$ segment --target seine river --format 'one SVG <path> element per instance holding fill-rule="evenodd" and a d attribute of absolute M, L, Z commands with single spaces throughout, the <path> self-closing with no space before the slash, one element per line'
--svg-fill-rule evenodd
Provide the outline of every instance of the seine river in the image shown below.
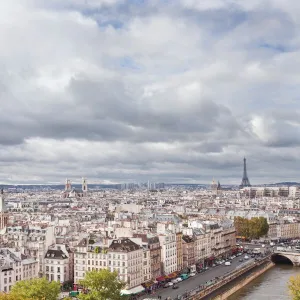
<path fill-rule="evenodd" d="M 293 267 L 289 265 L 277 265 L 265 273 L 259 277 L 254 280 L 242 289 L 227 299 L 230 300 L 264 300 L 268 299 L 285 300 L 289 300 L 291 299 L 288 292 L 287 284 L 290 277 L 295 275 L 300 274 L 300 268 Z"/>

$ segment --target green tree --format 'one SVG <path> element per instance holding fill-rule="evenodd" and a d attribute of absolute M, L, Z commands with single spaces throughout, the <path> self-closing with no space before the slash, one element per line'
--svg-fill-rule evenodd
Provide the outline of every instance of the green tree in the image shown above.
<path fill-rule="evenodd" d="M 80 281 L 80 286 L 81 285 L 89 291 L 87 294 L 80 294 L 78 297 L 83 300 L 116 300 L 125 299 L 121 295 L 121 291 L 125 286 L 126 284 L 118 279 L 118 275 L 117 272 L 111 272 L 107 269 L 103 269 L 98 271 L 94 270 L 86 273 L 85 278 Z"/>
<path fill-rule="evenodd" d="M 234 223 L 237 235 L 239 236 L 243 236 L 247 238 L 249 237 L 249 220 L 245 218 L 241 217 L 235 217 L 234 219 Z"/>
<path fill-rule="evenodd" d="M 249 225 L 249 237 L 253 239 L 258 239 L 263 236 L 264 236 L 268 233 L 269 227 L 268 223 L 266 218 L 262 217 L 255 217 L 251 219 Z"/>
<path fill-rule="evenodd" d="M 293 276 L 290 278 L 288 286 L 290 294 L 292 298 L 292 300 L 300 300 L 300 275 L 296 275 L 298 276 Z"/>
<path fill-rule="evenodd" d="M 256 218 L 251 218 L 249 221 L 249 238 L 254 239 L 258 239 L 260 236 L 260 225 L 258 221 L 258 218 L 254 217 Z"/>
<path fill-rule="evenodd" d="M 4 293 L 0 293 L 0 300 L 16 300 L 16 298 L 14 298 L 9 294 Z M 21 300 L 25 300 L 23 299 L 18 299 Z"/>
<path fill-rule="evenodd" d="M 256 239 L 257 239 L 267 234 L 269 229 L 269 226 L 267 221 L 266 218 L 262 217 L 256 217 L 249 219 L 251 220 L 241 217 L 235 217 L 234 222 L 235 228 L 238 236 L 243 236 L 247 238 Z"/>
<path fill-rule="evenodd" d="M 263 236 L 267 235 L 269 230 L 269 225 L 266 218 L 262 217 L 259 217 L 259 221 L 258 221 L 260 224 L 260 235 Z"/>
<path fill-rule="evenodd" d="M 13 286 L 11 290 L 10 295 L 12 299 L 25 300 L 45 300 L 43 299 L 52 300 L 57 300 L 60 290 L 60 284 L 55 281 L 50 282 L 45 278 L 35 278 L 35 279 L 19 281 Z"/>

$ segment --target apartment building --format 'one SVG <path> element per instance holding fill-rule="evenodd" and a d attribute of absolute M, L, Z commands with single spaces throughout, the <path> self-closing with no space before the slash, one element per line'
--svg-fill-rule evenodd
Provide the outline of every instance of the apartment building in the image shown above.
<path fill-rule="evenodd" d="M 270 238 L 277 239 L 293 239 L 300 238 L 300 223 L 296 222 L 283 221 L 281 222 L 280 222 L 269 224 L 269 230 L 268 235 Z"/>
<path fill-rule="evenodd" d="M 186 235 L 185 234 L 182 238 L 183 252 L 183 267 L 186 268 L 195 265 L 195 242 L 194 238 Z"/>
<path fill-rule="evenodd" d="M 33 259 L 29 259 L 24 256 L 19 252 L 16 252 L 12 249 L 2 248 L 0 251 L 0 292 L 10 292 L 12 285 L 21 280 L 36 278 L 38 275 L 38 262 Z"/>
<path fill-rule="evenodd" d="M 184 266 L 183 263 L 183 251 L 182 238 L 183 234 L 180 230 L 179 232 L 176 232 L 176 242 L 177 260 L 177 270 L 182 270 Z"/>
<path fill-rule="evenodd" d="M 196 263 L 203 263 L 205 258 L 207 258 L 211 256 L 211 252 L 210 235 L 208 234 L 203 230 L 197 228 L 192 230 L 192 234 L 194 238 L 195 244 L 195 259 Z"/>
<path fill-rule="evenodd" d="M 161 248 L 158 237 L 152 234 L 133 234 L 134 238 L 129 238 L 134 242 L 143 247 L 144 251 L 144 257 L 143 261 L 144 269 L 144 282 L 148 281 L 149 280 L 154 280 L 158 277 L 161 276 Z"/>
<path fill-rule="evenodd" d="M 49 246 L 55 243 L 54 226 L 47 226 L 43 225 L 39 226 L 35 225 L 30 225 L 28 226 L 15 226 L 7 227 L 6 233 L 2 237 L 3 242 L 9 245 L 10 247 L 18 249 L 22 253 L 27 256 L 31 257 L 38 261 L 39 267 L 39 276 L 41 277 L 45 274 L 44 269 L 44 260 L 45 254 Z"/>
<path fill-rule="evenodd" d="M 74 282 L 77 283 L 84 278 L 86 271 L 106 269 L 118 272 L 118 278 L 126 283 L 126 289 L 130 289 L 140 285 L 144 282 L 143 269 L 143 259 L 144 255 L 143 248 L 128 238 L 123 238 L 115 240 L 107 239 L 102 238 L 98 240 L 93 240 L 89 238 L 85 238 L 77 245 L 75 253 L 75 273 Z"/>
<path fill-rule="evenodd" d="M 176 234 L 174 233 L 169 233 L 165 234 L 161 234 L 158 236 L 160 243 L 161 248 L 161 252 L 162 272 L 166 275 L 167 275 L 175 271 L 177 271 L 177 249 Z"/>
<path fill-rule="evenodd" d="M 72 282 L 74 278 L 74 263 L 73 254 L 70 250 L 66 245 L 54 245 L 48 249 L 45 255 L 45 275 L 48 281 L 57 281 L 63 284 L 68 282 Z"/>
<path fill-rule="evenodd" d="M 159 240 L 160 239 L 156 236 L 150 236 L 148 237 L 148 241 L 150 252 L 150 258 L 151 262 L 150 263 L 151 273 L 151 277 L 154 281 L 157 277 L 161 276 L 161 248 Z"/>

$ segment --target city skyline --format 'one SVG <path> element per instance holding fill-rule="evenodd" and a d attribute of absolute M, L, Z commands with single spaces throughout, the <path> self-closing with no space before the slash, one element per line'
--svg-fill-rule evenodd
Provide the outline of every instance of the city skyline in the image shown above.
<path fill-rule="evenodd" d="M 77 178 L 86 177 L 92 183 L 152 182 L 209 184 L 214 178 L 222 184 L 240 184 L 243 176 L 243 157 L 247 157 L 247 171 L 251 184 L 291 181 L 299 182 L 300 117 L 298 62 L 300 58 L 300 14 L 296 0 L 278 1 L 228 1 L 216 0 L 202 1 L 180 0 L 176 1 L 68 0 L 28 1 L 4 1 L 0 5 L 1 28 L 0 70 L 0 184 L 42 184 L 64 182 L 66 177 Z"/>

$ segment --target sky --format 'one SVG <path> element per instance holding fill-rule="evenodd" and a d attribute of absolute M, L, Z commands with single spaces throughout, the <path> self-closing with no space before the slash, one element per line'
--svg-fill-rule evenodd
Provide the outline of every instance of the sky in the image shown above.
<path fill-rule="evenodd" d="M 253 184 L 287 181 L 299 181 L 300 125 L 300 0 L 63 0 L 15 0 L 0 2 L 0 183 L 64 183 L 66 177 L 77 183 L 84 177 L 91 183 L 145 182 L 188 183 L 210 183 L 213 178 L 224 184 L 240 184 L 243 171 L 243 157 L 247 158 L 249 180 Z"/>

